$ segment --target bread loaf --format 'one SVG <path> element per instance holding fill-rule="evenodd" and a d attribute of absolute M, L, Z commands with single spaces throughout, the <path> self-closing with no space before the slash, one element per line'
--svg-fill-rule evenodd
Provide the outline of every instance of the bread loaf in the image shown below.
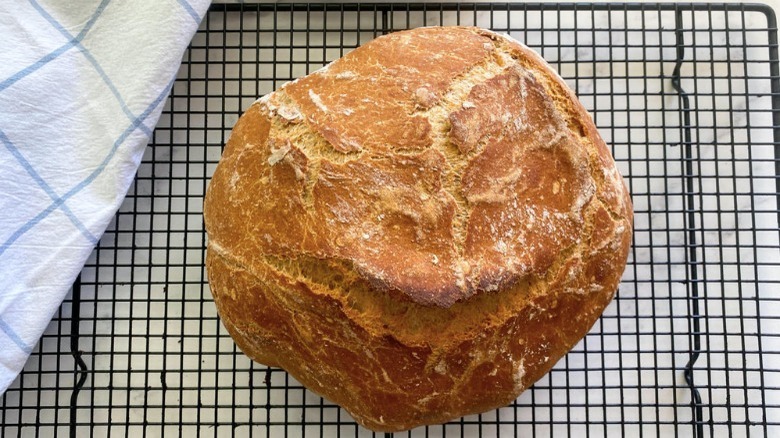
<path fill-rule="evenodd" d="M 210 286 L 222 321 L 242 351 L 257 362 L 282 368 L 311 390 L 344 407 L 361 425 L 377 431 L 400 431 L 505 406 L 544 374 L 588 332 L 614 295 L 626 263 L 632 227 L 632 204 L 608 149 L 582 105 L 552 69 L 534 51 L 506 37 L 479 28 L 433 27 L 399 32 L 377 38 L 318 71 L 287 84 L 253 104 L 235 126 L 207 190 L 204 211 L 208 240 L 207 268 Z"/>

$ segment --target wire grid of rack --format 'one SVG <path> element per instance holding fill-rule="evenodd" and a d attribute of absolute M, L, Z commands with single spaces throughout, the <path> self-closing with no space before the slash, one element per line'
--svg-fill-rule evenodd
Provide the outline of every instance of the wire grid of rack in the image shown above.
<path fill-rule="evenodd" d="M 772 9 L 760 5 L 584 4 L 213 4 L 186 54 L 180 72 L 129 195 L 19 377 L 0 400 L 0 436 L 369 436 L 342 410 L 310 392 L 284 372 L 253 363 L 240 353 L 218 320 L 205 277 L 202 196 L 234 122 L 256 98 L 382 34 L 423 25 L 476 25 L 507 33 L 541 53 L 562 75 L 592 114 L 630 188 L 636 210 L 634 244 L 619 293 L 592 331 L 548 374 L 507 408 L 409 432 L 398 436 L 672 436 L 777 435 L 780 422 L 780 249 L 778 225 L 778 139 L 780 135 L 780 87 L 776 22 Z"/>

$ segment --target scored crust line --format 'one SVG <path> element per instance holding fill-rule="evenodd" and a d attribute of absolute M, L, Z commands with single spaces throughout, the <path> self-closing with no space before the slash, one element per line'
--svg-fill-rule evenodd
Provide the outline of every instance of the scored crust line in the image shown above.
<path fill-rule="evenodd" d="M 499 59 L 505 64 L 511 60 L 493 44 L 493 49 L 487 54 L 485 58 L 473 65 L 467 70 L 454 78 L 445 92 L 434 105 L 427 109 L 418 109 L 415 114 L 422 115 L 427 118 L 432 128 L 432 149 L 436 149 L 444 155 L 447 164 L 442 176 L 443 180 L 442 189 L 449 194 L 455 203 L 456 213 L 453 218 L 452 231 L 455 248 L 460 260 L 464 256 L 467 228 L 472 209 L 462 190 L 461 178 L 464 170 L 472 158 L 480 153 L 484 147 L 484 138 L 471 152 L 463 153 L 452 143 L 450 135 L 451 125 L 449 115 L 465 106 L 469 95 L 473 87 L 486 82 L 504 72 L 509 67 L 500 64 Z"/>

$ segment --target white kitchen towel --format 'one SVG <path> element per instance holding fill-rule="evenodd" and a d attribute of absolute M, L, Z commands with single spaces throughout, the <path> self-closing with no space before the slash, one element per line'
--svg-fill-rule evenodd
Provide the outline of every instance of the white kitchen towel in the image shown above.
<path fill-rule="evenodd" d="M 9 0 L 0 2 L 0 395 L 12 384 L 126 194 L 171 87 L 183 54 L 207 9 L 209 0 L 88 0 L 70 1 L 48 0 Z"/>

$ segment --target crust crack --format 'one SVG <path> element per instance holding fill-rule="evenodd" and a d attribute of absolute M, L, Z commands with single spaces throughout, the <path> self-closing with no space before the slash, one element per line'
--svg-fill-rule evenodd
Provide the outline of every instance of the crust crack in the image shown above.
<path fill-rule="evenodd" d="M 271 127 L 268 136 L 270 142 L 277 138 L 283 138 L 301 151 L 309 162 L 304 178 L 304 186 L 301 192 L 304 207 L 310 212 L 313 208 L 314 201 L 313 196 L 314 187 L 319 177 L 319 172 L 323 159 L 332 163 L 343 164 L 360 159 L 366 152 L 362 151 L 344 152 L 338 150 L 323 136 L 310 126 L 309 122 L 302 116 L 300 106 L 281 89 L 258 101 L 270 120 Z"/>
<path fill-rule="evenodd" d="M 413 113 L 427 117 L 432 128 L 431 132 L 432 142 L 431 148 L 437 150 L 443 154 L 447 163 L 444 171 L 442 188 L 450 195 L 456 206 L 452 229 L 454 244 L 458 255 L 462 257 L 464 253 L 465 243 L 471 208 L 462 190 L 461 175 L 471 158 L 481 153 L 488 136 L 480 140 L 476 148 L 468 153 L 464 154 L 452 142 L 449 134 L 451 129 L 450 114 L 464 105 L 473 87 L 484 82 L 504 72 L 509 59 L 505 54 L 494 49 L 481 61 L 475 64 L 454 79 L 450 84 L 447 90 L 434 105 L 426 109 L 417 108 Z"/>

